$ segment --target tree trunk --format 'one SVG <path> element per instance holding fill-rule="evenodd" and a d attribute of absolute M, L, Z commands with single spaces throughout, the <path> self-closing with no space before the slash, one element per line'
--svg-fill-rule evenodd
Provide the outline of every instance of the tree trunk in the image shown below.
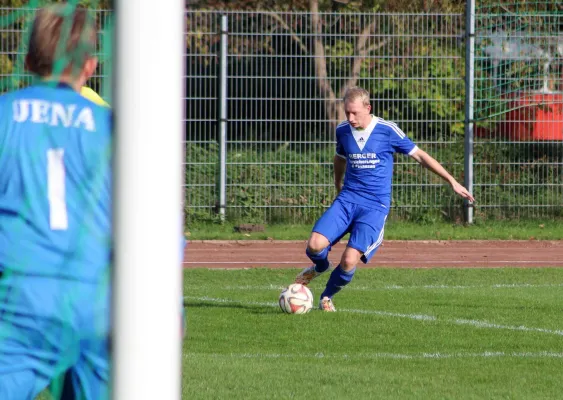
<path fill-rule="evenodd" d="M 315 35 L 313 38 L 313 47 L 315 71 L 316 75 L 316 80 L 319 92 L 323 99 L 328 120 L 328 128 L 332 134 L 335 130 L 336 126 L 345 118 L 344 110 L 341 104 L 337 100 L 335 93 L 328 78 L 326 58 L 322 38 L 322 27 L 318 12 L 319 12 L 318 0 L 309 0 L 310 9 L 312 21 L 312 30 Z"/>

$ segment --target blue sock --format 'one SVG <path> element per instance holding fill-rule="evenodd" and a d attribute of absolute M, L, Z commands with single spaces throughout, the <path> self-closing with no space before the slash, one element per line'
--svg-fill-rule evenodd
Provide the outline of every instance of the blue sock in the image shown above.
<path fill-rule="evenodd" d="M 307 255 L 315 265 L 315 270 L 320 273 L 325 272 L 329 268 L 329 264 L 328 255 L 330 248 L 329 246 L 318 253 L 314 253 L 309 250 L 309 248 L 306 249 L 306 253 Z"/>
<path fill-rule="evenodd" d="M 351 271 L 346 272 L 342 269 L 340 265 L 332 272 L 324 291 L 321 295 L 321 299 L 325 297 L 331 298 L 337 293 L 345 286 L 350 283 L 354 275 L 356 268 L 355 266 Z"/>

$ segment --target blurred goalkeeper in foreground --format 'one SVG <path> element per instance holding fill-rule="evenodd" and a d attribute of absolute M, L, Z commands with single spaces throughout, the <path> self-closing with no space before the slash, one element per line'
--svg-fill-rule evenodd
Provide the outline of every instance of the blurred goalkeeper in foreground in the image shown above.
<path fill-rule="evenodd" d="M 55 4 L 39 10 L 33 23 L 26 59 L 26 68 L 40 78 L 36 85 L 0 96 L 0 400 L 33 399 L 49 385 L 55 398 L 103 399 L 109 398 L 109 283 L 111 243 L 111 110 L 80 95 L 81 89 L 96 69 L 97 61 L 94 56 L 96 33 L 95 23 L 85 9 L 66 4 Z"/>

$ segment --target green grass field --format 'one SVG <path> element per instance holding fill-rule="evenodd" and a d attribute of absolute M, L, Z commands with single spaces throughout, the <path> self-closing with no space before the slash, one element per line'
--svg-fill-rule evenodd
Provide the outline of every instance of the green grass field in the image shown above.
<path fill-rule="evenodd" d="M 352 283 L 335 297 L 336 313 L 324 313 L 315 310 L 305 315 L 285 315 L 279 309 L 276 301 L 281 288 L 291 282 L 298 270 L 253 269 L 249 270 L 217 270 L 195 269 L 186 270 L 184 283 L 188 320 L 188 337 L 184 340 L 183 369 L 183 399 L 528 399 L 560 399 L 563 388 L 561 373 L 563 362 L 563 269 L 549 268 L 529 269 L 360 269 Z M 319 296 L 326 279 L 322 277 L 310 287 L 315 296 Z"/>
<path fill-rule="evenodd" d="M 563 239 L 563 223 L 557 220 L 535 221 L 500 221 L 480 222 L 469 226 L 461 224 L 445 223 L 422 224 L 410 222 L 390 220 L 385 225 L 385 240 L 392 240 L 526 240 L 530 239 L 541 240 L 556 240 Z M 310 234 L 313 224 L 291 225 L 267 225 L 264 232 L 238 233 L 233 230 L 236 224 L 226 223 L 222 224 L 193 224 L 188 226 L 186 237 L 191 240 L 245 240 L 249 239 L 262 240 L 270 239 L 281 240 L 306 240 Z"/>

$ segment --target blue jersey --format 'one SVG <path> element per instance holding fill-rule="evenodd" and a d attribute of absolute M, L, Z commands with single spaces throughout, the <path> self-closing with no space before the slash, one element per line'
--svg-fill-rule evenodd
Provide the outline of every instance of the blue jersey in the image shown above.
<path fill-rule="evenodd" d="M 346 121 L 341 123 L 336 130 L 336 154 L 347 161 L 343 188 L 338 198 L 345 201 L 368 207 L 378 208 L 388 213 L 391 201 L 391 188 L 393 172 L 393 156 L 395 152 L 412 155 L 417 151 L 417 147 L 395 124 L 373 116 L 372 121 L 366 129 L 356 130 Z"/>
<path fill-rule="evenodd" d="M 53 85 L 42 83 L 0 96 L 0 268 L 26 274 L 92 281 L 102 279 L 109 270 L 111 237 L 111 111 L 88 100 L 65 84 Z"/>

